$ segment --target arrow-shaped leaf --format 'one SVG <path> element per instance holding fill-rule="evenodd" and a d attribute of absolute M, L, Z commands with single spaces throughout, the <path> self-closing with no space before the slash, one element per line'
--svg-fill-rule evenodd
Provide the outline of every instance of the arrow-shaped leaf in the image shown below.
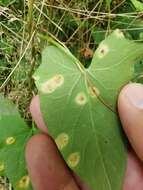
<path fill-rule="evenodd" d="M 0 175 L 8 177 L 9 180 L 15 190 L 32 190 L 30 179 L 28 175 L 25 163 L 24 155 L 24 151 L 25 145 L 28 140 L 31 136 L 33 131 L 29 128 L 27 126 L 22 119 L 14 105 L 7 100 L 4 99 L 2 95 L 0 95 Z"/>
<path fill-rule="evenodd" d="M 83 68 L 82 64 L 64 47 L 54 42 L 53 44 L 48 46 L 43 52 L 42 57 L 42 63 L 34 76 L 40 94 L 41 108 L 44 118 L 50 132 L 69 167 L 73 170 L 94 190 L 121 190 L 122 186 L 126 163 L 126 146 L 125 146 L 120 124 L 116 111 L 116 103 L 118 94 L 121 87 L 130 81 L 134 72 L 134 62 L 143 57 L 143 45 L 125 39 L 123 33 L 117 29 L 106 39 L 101 43 L 95 53 L 91 66 L 87 69 Z"/>

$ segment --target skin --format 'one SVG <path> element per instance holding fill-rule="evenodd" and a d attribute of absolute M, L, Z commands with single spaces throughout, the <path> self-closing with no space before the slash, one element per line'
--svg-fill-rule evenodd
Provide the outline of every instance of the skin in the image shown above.
<path fill-rule="evenodd" d="M 42 133 L 32 137 L 27 144 L 25 154 L 29 173 L 32 183 L 34 190 L 90 190 L 85 183 L 81 181 L 78 177 L 69 170 L 64 161 L 61 157 L 59 152 L 53 140 L 48 134 L 48 130 L 44 123 L 40 109 L 39 97 L 37 96 L 33 98 L 31 104 L 30 109 L 32 116 L 36 123 L 37 127 L 41 129 Z M 123 128 L 129 140 L 131 146 L 128 152 L 128 162 L 123 186 L 123 190 L 143 190 L 143 163 L 142 165 L 143 157 L 143 96 L 143 85 L 134 83 L 127 85 L 122 89 L 118 99 L 118 109 Z"/>

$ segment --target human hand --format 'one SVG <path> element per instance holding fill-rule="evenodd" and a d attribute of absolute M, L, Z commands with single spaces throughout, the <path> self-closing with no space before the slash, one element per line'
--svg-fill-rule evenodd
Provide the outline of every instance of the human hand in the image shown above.
<path fill-rule="evenodd" d="M 32 116 L 36 123 L 43 133 L 33 136 L 29 141 L 26 148 L 26 158 L 29 174 L 31 178 L 34 190 L 90 190 L 78 177 L 69 170 L 64 161 L 60 155 L 54 142 L 48 134 L 48 130 L 44 123 L 40 109 L 40 105 L 38 95 L 32 99 L 30 108 Z M 118 108 L 121 121 L 125 132 L 129 140 L 132 147 L 128 153 L 128 162 L 124 181 L 123 190 L 143 190 L 143 135 L 143 85 L 134 83 L 128 85 L 123 88 L 119 96 L 118 103 Z"/>

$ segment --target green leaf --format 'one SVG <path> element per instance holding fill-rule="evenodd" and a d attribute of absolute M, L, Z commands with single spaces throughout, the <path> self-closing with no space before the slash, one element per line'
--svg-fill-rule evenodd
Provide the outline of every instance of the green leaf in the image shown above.
<path fill-rule="evenodd" d="M 94 27 L 91 32 L 91 34 L 93 38 L 95 43 L 98 44 L 105 39 L 106 33 L 107 32 L 103 30 L 103 29 Z"/>
<path fill-rule="evenodd" d="M 34 76 L 40 95 L 41 109 L 50 134 L 54 139 L 63 157 L 70 168 L 79 176 L 94 190 L 121 190 L 126 166 L 127 151 L 124 138 L 116 110 L 116 103 L 118 94 L 122 86 L 130 81 L 134 72 L 134 62 L 143 57 L 143 45 L 125 39 L 123 33 L 117 29 L 106 39 L 101 43 L 96 51 L 89 69 L 85 69 L 79 61 L 64 47 L 54 42 L 43 51 L 42 58 L 42 63 Z"/>
<path fill-rule="evenodd" d="M 10 182 L 14 188 L 14 190 L 32 190 L 32 189 L 29 177 L 27 171 L 24 156 L 25 158 L 24 153 L 25 145 L 28 140 L 31 136 L 33 131 L 29 128 L 27 126 L 21 118 L 17 110 L 13 104 L 7 100 L 4 99 L 2 95 L 0 95 L 0 175 L 8 177 L 8 178 Z"/>
<path fill-rule="evenodd" d="M 99 86 L 101 96 L 105 103 L 107 102 L 108 106 L 113 110 L 115 111 L 116 109 L 116 103 L 117 97 L 122 86 L 129 82 L 132 78 L 134 73 L 134 63 L 135 63 L 142 58 L 143 44 L 141 43 L 137 43 L 125 39 L 122 32 L 121 31 L 117 29 L 113 34 L 109 36 L 106 40 L 101 43 L 94 56 L 90 67 L 88 70 L 90 75 L 93 79 L 93 84 L 94 82 L 95 86 Z"/>
<path fill-rule="evenodd" d="M 132 3 L 136 9 L 137 10 L 139 11 L 143 11 L 143 3 L 137 0 L 131 0 Z"/>
<path fill-rule="evenodd" d="M 134 82 L 142 83 L 143 85 L 143 60 L 141 60 L 141 61 L 135 64 L 135 72 L 134 76 L 133 81 Z"/>

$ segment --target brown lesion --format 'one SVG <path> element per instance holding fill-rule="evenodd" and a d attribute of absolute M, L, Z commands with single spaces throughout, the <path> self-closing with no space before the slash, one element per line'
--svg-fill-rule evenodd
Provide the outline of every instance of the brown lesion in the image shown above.
<path fill-rule="evenodd" d="M 80 153 L 78 152 L 73 152 L 75 153 L 71 153 L 68 158 L 67 163 L 68 163 L 70 167 L 76 167 L 78 164 L 80 160 Z"/>
<path fill-rule="evenodd" d="M 64 81 L 64 77 L 63 76 L 59 74 L 60 75 L 55 75 L 53 79 L 53 80 L 55 83 L 56 85 L 57 83 L 57 86 L 61 85 Z"/>
<path fill-rule="evenodd" d="M 85 94 L 83 93 L 85 92 L 79 92 L 77 95 L 75 100 L 77 104 L 82 105 L 86 104 L 87 100 L 87 98 Z"/>
<path fill-rule="evenodd" d="M 69 136 L 65 133 L 61 133 L 55 140 L 55 142 L 58 148 L 61 150 L 66 146 L 67 146 L 67 145 L 69 141 Z"/>
<path fill-rule="evenodd" d="M 92 95 L 96 96 L 99 101 L 106 107 L 111 111 L 115 113 L 115 112 L 111 106 L 107 104 L 101 96 L 99 89 L 98 92 L 96 87 L 94 87 L 94 86 L 90 80 L 88 79 L 87 81 L 88 85 L 88 89 L 89 87 L 91 91 L 88 93 L 92 93 Z"/>
<path fill-rule="evenodd" d="M 41 91 L 45 93 L 51 93 L 55 91 L 56 89 L 62 85 L 63 85 L 64 81 L 64 79 L 63 75 L 59 74 L 56 74 L 56 75 L 52 77 L 52 78 L 45 82 L 41 85 Z"/>
<path fill-rule="evenodd" d="M 79 101 L 82 102 L 86 99 L 85 98 L 82 94 L 79 96 Z"/>
<path fill-rule="evenodd" d="M 103 50 L 102 48 L 100 51 L 101 54 L 104 54 L 105 52 L 104 48 Z"/>
<path fill-rule="evenodd" d="M 8 137 L 5 142 L 7 145 L 10 145 L 15 143 L 16 139 L 13 137 Z"/>
<path fill-rule="evenodd" d="M 97 98 L 100 94 L 99 90 L 94 86 L 89 86 L 89 92 L 90 96 L 94 98 L 95 96 Z"/>
<path fill-rule="evenodd" d="M 45 85 L 45 89 L 46 88 L 48 92 L 53 92 L 54 90 L 54 85 L 52 83 L 48 83 Z"/>
<path fill-rule="evenodd" d="M 97 55 L 99 58 L 103 58 L 109 51 L 109 48 L 107 44 L 101 43 L 97 50 Z"/>

